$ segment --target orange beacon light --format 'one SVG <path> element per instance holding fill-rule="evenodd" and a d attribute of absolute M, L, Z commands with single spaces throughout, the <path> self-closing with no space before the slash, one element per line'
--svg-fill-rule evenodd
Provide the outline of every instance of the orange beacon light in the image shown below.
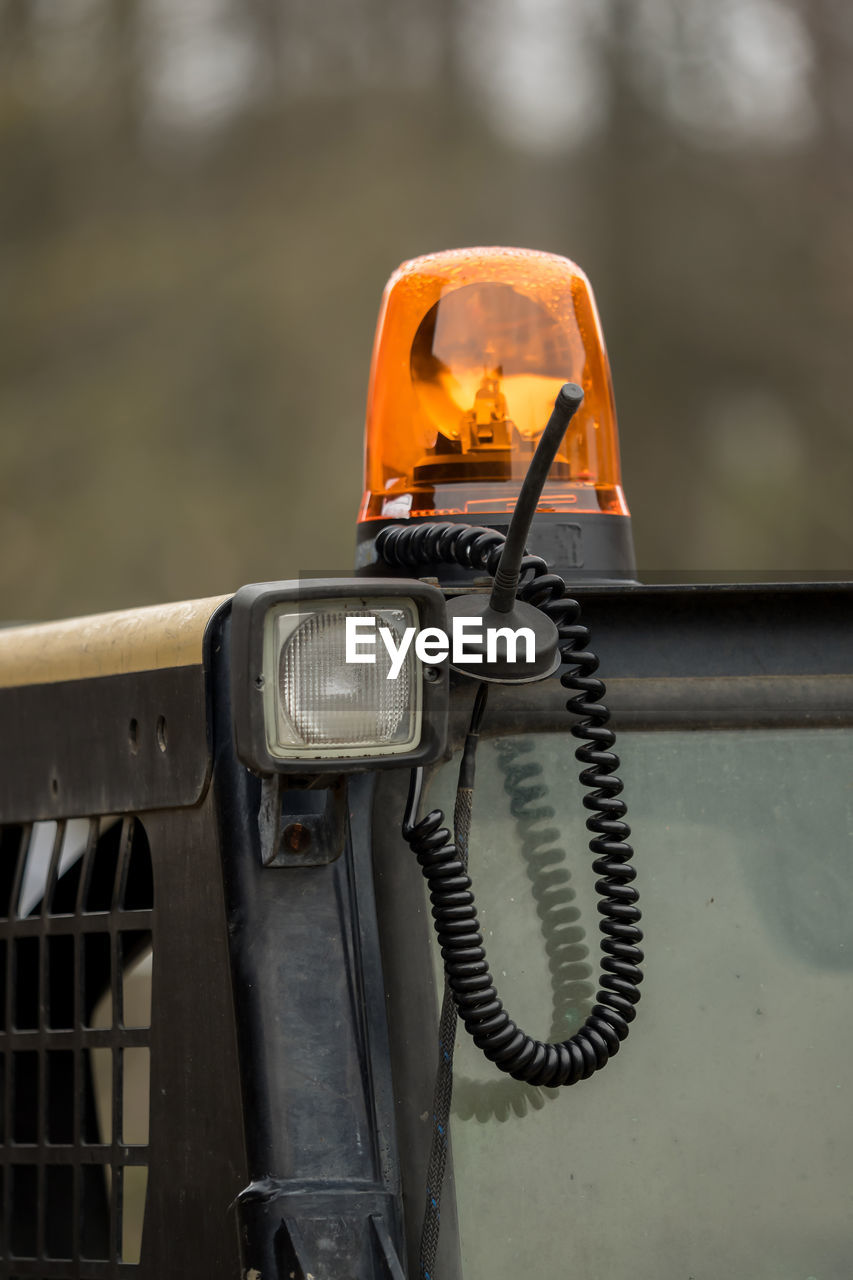
<path fill-rule="evenodd" d="M 555 458 L 541 496 L 529 540 L 529 549 L 543 556 L 557 572 L 583 578 L 631 578 L 635 572 L 629 513 L 621 487 L 617 431 L 608 361 L 592 291 L 584 273 L 566 258 L 537 251 L 489 247 L 445 251 L 407 261 L 393 274 L 384 291 L 373 351 L 366 424 L 366 490 L 360 515 L 357 568 L 368 573 L 381 570 L 372 549 L 377 533 L 388 523 L 441 522 L 486 525 L 505 531 L 525 474 L 561 386 L 569 380 L 582 386 L 585 398 Z"/>

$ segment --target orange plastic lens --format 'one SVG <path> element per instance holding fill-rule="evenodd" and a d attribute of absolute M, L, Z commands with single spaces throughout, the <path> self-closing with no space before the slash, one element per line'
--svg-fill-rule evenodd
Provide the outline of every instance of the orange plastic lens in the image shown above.
<path fill-rule="evenodd" d="M 366 492 L 360 519 L 511 512 L 524 475 L 563 382 L 579 383 L 586 393 L 550 472 L 538 509 L 542 512 L 603 512 L 628 515 L 620 481 L 617 431 L 608 362 L 591 288 L 583 272 L 567 259 L 545 253 L 507 248 L 478 248 L 437 253 L 404 263 L 390 279 L 384 293 L 374 346 L 367 414 Z"/>

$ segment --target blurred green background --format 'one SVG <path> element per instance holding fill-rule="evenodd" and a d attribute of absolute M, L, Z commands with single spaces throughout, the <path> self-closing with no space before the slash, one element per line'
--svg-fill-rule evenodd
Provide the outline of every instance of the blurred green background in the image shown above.
<path fill-rule="evenodd" d="M 383 282 L 401 259 L 443 247 L 508 243 L 565 253 L 586 268 L 595 289 L 611 354 L 622 438 L 624 478 L 642 572 L 679 578 L 847 575 L 853 561 L 850 371 L 853 341 L 853 11 L 848 0 L 220 0 L 0 0 L 0 532 L 3 618 L 37 618 L 222 592 L 248 581 L 350 567 L 361 487 L 363 409 L 374 324 Z"/>

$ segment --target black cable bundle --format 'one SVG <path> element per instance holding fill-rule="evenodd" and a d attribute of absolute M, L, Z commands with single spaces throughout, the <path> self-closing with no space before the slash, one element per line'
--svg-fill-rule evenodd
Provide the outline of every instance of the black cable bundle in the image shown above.
<path fill-rule="evenodd" d="M 419 1274 L 422 1280 L 432 1280 L 440 1233 L 441 1197 L 448 1150 L 449 1121 L 453 1089 L 453 1066 L 457 1012 L 452 990 L 446 978 L 439 1022 L 439 1048 L 432 1112 L 433 1129 L 427 1172 L 426 1198 L 420 1243 Z M 488 686 L 481 683 L 478 688 L 460 765 L 454 814 L 455 845 L 463 864 L 467 866 L 467 852 L 472 812 L 475 764 L 480 725 L 488 696 Z"/>

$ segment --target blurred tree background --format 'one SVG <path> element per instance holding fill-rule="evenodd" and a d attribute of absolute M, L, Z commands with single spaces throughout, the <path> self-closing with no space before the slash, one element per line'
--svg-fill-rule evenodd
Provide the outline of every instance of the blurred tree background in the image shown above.
<path fill-rule="evenodd" d="M 273 0 L 0 0 L 0 521 L 2 617 L 33 619 L 230 590 L 242 582 L 350 567 L 361 478 L 363 410 L 373 329 L 383 282 L 401 259 L 440 248 L 482 243 L 516 244 L 564 253 L 585 267 L 596 291 L 613 364 L 627 490 L 642 571 L 675 577 L 846 574 L 852 563 L 850 382 L 853 321 L 853 7 L 844 0 Z"/>

